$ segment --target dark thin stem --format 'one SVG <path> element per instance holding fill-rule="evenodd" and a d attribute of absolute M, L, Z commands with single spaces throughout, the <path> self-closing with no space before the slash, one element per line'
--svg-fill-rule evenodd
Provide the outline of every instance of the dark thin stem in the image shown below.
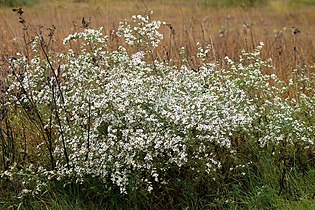
<path fill-rule="evenodd" d="M 40 129 L 46 132 L 43 132 L 42 131 L 44 140 L 46 140 L 45 133 L 47 137 L 47 139 L 46 143 L 48 143 L 48 148 L 50 156 L 50 160 L 52 168 L 53 169 L 55 168 L 55 164 L 53 156 L 53 152 L 52 143 L 51 145 L 52 138 L 49 132 L 45 131 L 44 127 L 44 122 L 38 110 L 36 105 L 33 100 L 27 93 L 23 85 L 23 81 L 20 78 L 16 73 L 16 71 L 15 67 L 11 64 L 9 64 L 13 70 L 13 75 L 15 76 L 19 83 L 23 93 L 24 93 L 27 99 L 31 104 L 30 104 L 32 109 L 35 113 L 35 114 L 38 119 L 40 123 Z M 21 106 L 25 109 L 26 113 L 28 113 L 24 106 L 23 105 Z"/>
<path fill-rule="evenodd" d="M 5 140 L 3 134 L 2 127 L 2 123 L 1 121 L 0 130 L 0 136 L 2 148 L 2 157 L 4 166 L 4 170 L 7 170 L 8 169 L 8 165 L 6 163 L 6 153 L 7 153 Z"/>
<path fill-rule="evenodd" d="M 57 121 L 59 128 L 62 141 L 63 148 L 64 154 L 64 155 L 66 162 L 68 170 L 70 170 L 70 166 L 69 159 L 67 152 L 64 136 L 64 133 L 62 128 L 62 124 L 60 119 L 57 105 L 55 96 L 54 91 L 55 93 L 54 89 L 54 85 L 51 86 L 52 90 L 52 95 L 54 103 L 56 107 L 55 108 L 55 113 Z"/>
<path fill-rule="evenodd" d="M 65 161 L 66 159 L 67 168 L 70 169 L 70 166 L 69 159 L 67 151 L 64 137 L 64 133 L 62 128 L 62 124 L 60 119 L 59 114 L 57 102 L 55 95 L 54 85 L 51 85 L 52 93 L 53 103 L 55 106 L 55 113 L 62 141 L 62 142 L 64 153 Z M 48 64 L 50 68 L 55 79 L 58 90 L 63 104 L 64 106 L 65 102 L 59 79 L 57 74 L 56 73 L 54 68 L 53 67 L 47 52 L 46 51 L 44 45 L 43 39 L 41 37 L 40 42 L 40 46 Z M 67 116 L 66 115 L 67 122 L 70 127 L 70 122 Z M 61 70 L 60 69 L 60 66 L 59 64 L 57 71 Z M 51 140 L 50 143 L 51 144 L 52 144 Z"/>
<path fill-rule="evenodd" d="M 7 150 L 7 146 L 3 135 L 2 122 L 4 120 L 7 118 L 7 111 L 8 111 L 6 106 L 3 106 L 1 110 L 0 123 L 0 136 L 2 148 L 2 155 L 4 167 L 5 170 L 9 169 L 8 168 L 8 166 L 6 162 Z"/>
<path fill-rule="evenodd" d="M 5 119 L 6 129 L 8 142 L 9 152 L 9 157 L 11 152 L 11 158 L 12 156 L 11 162 L 13 163 L 15 159 L 15 144 L 14 140 L 11 126 L 8 118 Z"/>
<path fill-rule="evenodd" d="M 87 151 L 85 161 L 87 161 L 90 147 L 90 130 L 91 124 L 90 126 L 91 122 L 91 106 L 90 99 L 89 97 L 88 106 L 89 106 L 88 109 L 88 130 L 87 145 Z"/>
<path fill-rule="evenodd" d="M 27 153 L 27 140 L 25 132 L 25 126 L 23 123 L 22 129 L 24 142 L 23 149 L 23 161 L 27 160 L 26 159 Z"/>
<path fill-rule="evenodd" d="M 53 67 L 47 52 L 45 49 L 43 39 L 40 39 L 40 45 L 43 53 L 49 66 L 54 77 L 55 78 L 58 89 L 62 103 L 63 103 L 64 106 L 65 102 L 62 89 L 60 83 L 60 81 L 58 77 L 59 75 L 56 74 L 54 67 Z M 67 115 L 66 118 L 66 119 L 69 126 L 70 126 L 70 121 Z M 58 73 L 60 70 L 60 64 L 57 69 Z"/>

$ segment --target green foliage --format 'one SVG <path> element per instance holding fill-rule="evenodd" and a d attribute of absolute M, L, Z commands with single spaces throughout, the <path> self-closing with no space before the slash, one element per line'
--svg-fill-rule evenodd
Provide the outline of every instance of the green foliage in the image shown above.
<path fill-rule="evenodd" d="M 294 6 L 298 6 L 309 5 L 315 5 L 315 0 L 290 0 L 289 3 L 290 4 Z"/>
<path fill-rule="evenodd" d="M 38 3 L 39 0 L 0 0 L 0 5 L 6 6 L 9 7 L 26 6 L 31 6 L 37 3 Z"/>
<path fill-rule="evenodd" d="M 233 7 L 231 6 L 254 7 L 263 6 L 268 4 L 269 0 L 223 0 L 219 1 L 215 0 L 203 0 L 203 1 L 206 6 L 219 7 Z"/>

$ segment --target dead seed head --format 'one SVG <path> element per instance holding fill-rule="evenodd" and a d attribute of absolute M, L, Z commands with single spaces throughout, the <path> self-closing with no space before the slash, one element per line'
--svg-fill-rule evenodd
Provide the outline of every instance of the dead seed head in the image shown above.
<path fill-rule="evenodd" d="M 301 32 L 300 29 L 296 28 L 297 27 L 292 27 L 292 35 L 296 35 L 300 33 Z"/>
<path fill-rule="evenodd" d="M 12 11 L 15 12 L 21 16 L 24 12 L 22 8 L 20 7 L 18 8 L 13 8 Z"/>

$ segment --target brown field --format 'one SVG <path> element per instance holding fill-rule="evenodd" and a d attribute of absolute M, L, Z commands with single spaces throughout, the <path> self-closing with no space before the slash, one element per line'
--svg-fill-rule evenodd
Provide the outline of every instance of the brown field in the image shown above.
<path fill-rule="evenodd" d="M 170 27 L 161 28 L 165 37 L 161 45 L 156 52 L 156 56 L 162 60 L 171 60 L 176 64 L 179 58 L 179 51 L 180 47 L 186 47 L 191 66 L 196 66 L 194 56 L 196 52 L 196 43 L 199 42 L 204 45 L 211 44 L 213 49 L 208 56 L 211 61 L 217 62 L 224 68 L 224 57 L 237 58 L 242 49 L 250 51 L 260 42 L 264 42 L 263 58 L 272 58 L 275 69 L 268 72 L 273 71 L 284 80 L 293 68 L 301 68 L 305 65 L 313 65 L 315 58 L 315 41 L 314 37 L 315 31 L 315 8 L 290 8 L 284 5 L 276 4 L 263 8 L 226 8 L 222 9 L 205 7 L 199 0 L 189 1 L 144 0 L 124 1 L 112 1 L 101 2 L 95 1 L 88 3 L 75 3 L 57 2 L 43 3 L 24 9 L 24 17 L 28 26 L 28 31 L 31 35 L 42 31 L 46 36 L 49 32 L 48 28 L 54 25 L 56 29 L 54 37 L 55 48 L 63 49 L 62 39 L 69 34 L 82 29 L 82 18 L 91 19 L 91 28 L 97 28 L 103 25 L 106 34 L 111 34 L 112 30 L 117 28 L 119 21 L 130 18 L 134 14 L 143 14 L 150 9 L 154 11 L 152 18 L 167 22 Z M 24 49 L 23 32 L 23 26 L 19 21 L 19 15 L 12 12 L 11 8 L 0 8 L 0 41 L 1 53 L 4 58 Z M 115 48 L 120 42 L 112 35 L 111 43 Z M 293 33 L 293 29 L 298 29 L 299 33 Z"/>

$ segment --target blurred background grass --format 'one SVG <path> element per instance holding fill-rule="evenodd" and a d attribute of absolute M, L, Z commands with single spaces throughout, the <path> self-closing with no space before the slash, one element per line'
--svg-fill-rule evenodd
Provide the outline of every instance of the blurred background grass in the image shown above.
<path fill-rule="evenodd" d="M 0 0 L 1 4 L 0 11 L 0 46 L 3 54 L 10 55 L 20 52 L 23 45 L 23 31 L 18 16 L 12 12 L 12 7 L 23 6 L 25 12 L 23 16 L 33 31 L 49 34 L 48 28 L 54 25 L 56 29 L 54 40 L 56 50 L 63 50 L 62 39 L 72 33 L 82 30 L 81 25 L 82 18 L 91 19 L 90 27 L 97 28 L 104 26 L 104 34 L 112 34 L 113 30 L 117 29 L 119 22 L 130 17 L 135 14 L 143 14 L 149 10 L 155 11 L 152 18 L 167 22 L 171 27 L 164 27 L 160 30 L 164 35 L 164 39 L 159 48 L 155 51 L 156 57 L 162 60 L 172 60 L 175 65 L 179 58 L 180 48 L 185 46 L 191 67 L 195 65 L 196 43 L 200 41 L 201 45 L 212 44 L 212 50 L 209 54 L 209 59 L 224 68 L 226 64 L 224 60 L 226 56 L 237 59 L 242 49 L 249 51 L 253 50 L 260 42 L 264 42 L 265 46 L 262 52 L 263 58 L 272 58 L 275 68 L 274 72 L 265 72 L 277 74 L 282 79 L 286 79 L 293 69 L 299 68 L 315 63 L 315 42 L 314 38 L 315 28 L 314 18 L 315 0 L 201 0 L 50 0 Z M 111 46 L 116 47 L 120 44 L 113 35 L 110 41 Z M 292 34 L 296 28 L 300 33 Z"/>
<path fill-rule="evenodd" d="M 253 7 L 270 5 L 275 4 L 280 4 L 293 6 L 310 5 L 315 5 L 315 0 L 197 0 L 200 4 L 200 1 L 204 6 L 215 7 L 225 7 L 242 6 Z M 0 4 L 3 6 L 13 7 L 14 6 L 29 6 L 34 5 L 39 3 L 43 3 L 52 2 L 49 0 L 0 0 Z M 55 0 L 55 2 L 63 2 L 86 3 L 107 3 L 108 1 L 113 2 L 118 2 L 116 1 L 124 2 L 122 1 L 129 2 L 133 0 L 78 0 L 77 0 Z M 178 2 L 176 3 L 185 2 L 196 2 L 196 0 L 169 0 L 168 2 Z M 134 0 L 134 2 L 137 1 L 139 0 Z"/>

